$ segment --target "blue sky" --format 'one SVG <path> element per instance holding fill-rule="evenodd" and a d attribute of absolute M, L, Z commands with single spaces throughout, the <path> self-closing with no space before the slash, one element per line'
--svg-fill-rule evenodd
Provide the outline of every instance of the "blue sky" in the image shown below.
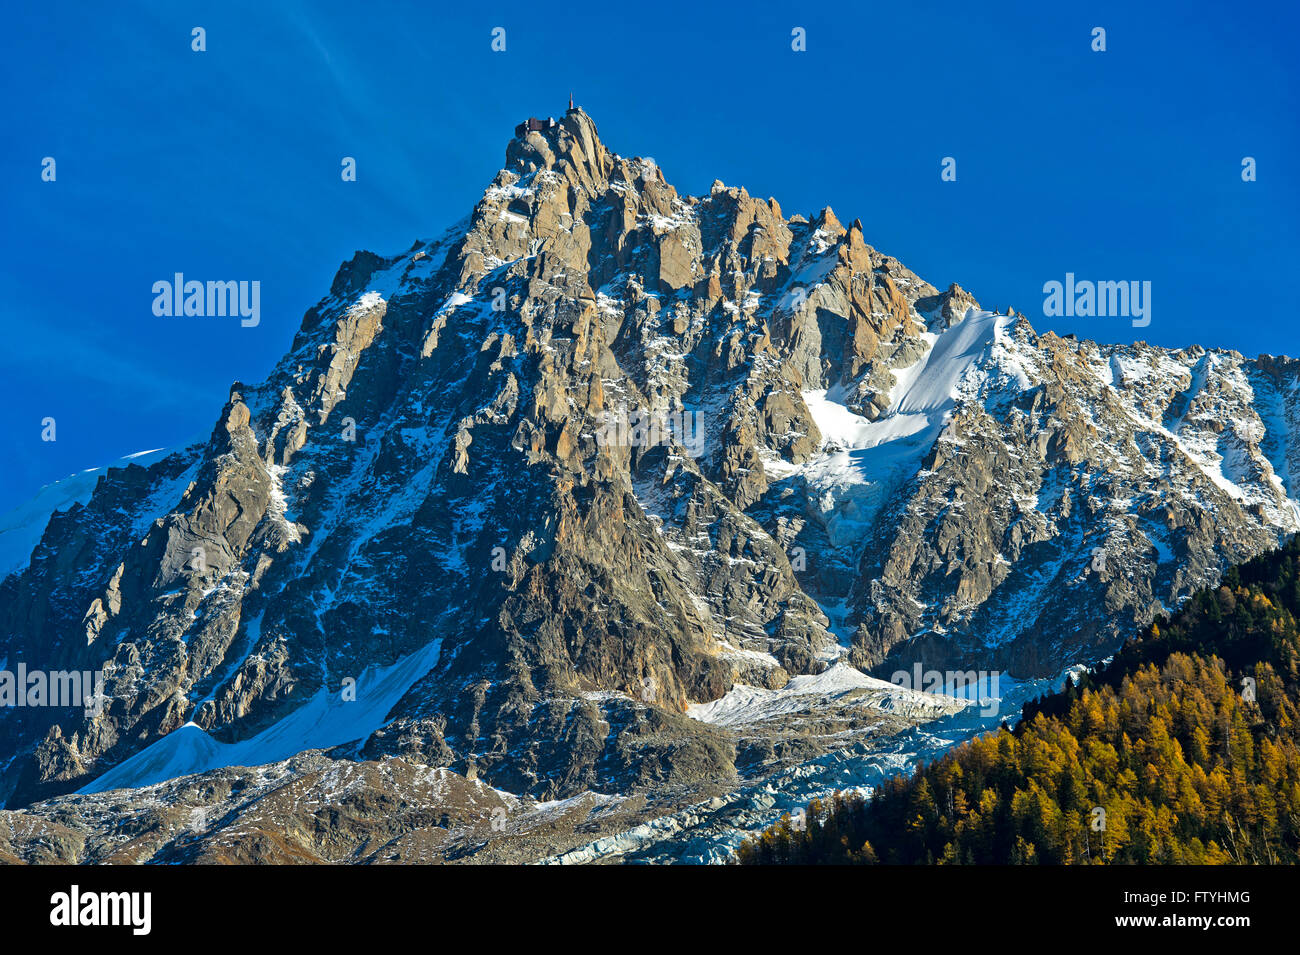
<path fill-rule="evenodd" d="M 0 388 L 7 467 L 0 469 L 0 512 L 64 475 L 141 449 L 178 444 L 209 432 L 232 380 L 259 381 L 287 347 L 304 311 L 326 292 L 338 264 L 363 247 L 388 255 L 435 235 L 467 213 L 499 167 L 514 124 L 527 115 L 561 114 L 571 88 L 614 151 L 653 157 L 680 191 L 699 194 L 716 178 L 777 199 L 787 215 L 831 206 L 844 222 L 861 217 L 867 240 L 942 288 L 956 280 L 989 307 L 1016 306 L 1037 326 L 1107 341 L 1219 346 L 1255 353 L 1300 354 L 1290 291 L 1300 250 L 1295 4 L 958 2 L 728 5 L 666 2 L 521 4 L 339 3 L 141 3 L 28 5 L 10 10 L 0 46 L 6 125 L 0 182 L 5 224 L 0 247 Z M 231 319 L 156 318 L 151 285 L 179 271 L 192 278 L 260 280 L 262 320 L 255 329 Z M 1069 272 L 1085 278 L 1152 282 L 1152 324 L 1136 330 L 1123 318 L 1044 318 L 1042 285 Z M 341 157 L 357 158 L 357 182 L 340 180 Z M 1242 157 L 1256 157 L 1258 181 L 1241 182 Z M 957 159 L 957 181 L 940 181 L 942 157 Z M 41 182 L 41 160 L 55 157 L 57 181 Z M 192 27 L 206 29 L 206 52 L 191 51 Z M 807 52 L 791 51 L 793 27 L 806 29 Z M 57 441 L 41 441 L 41 420 L 56 418 Z M 1090 49 L 1095 26 L 1106 28 L 1107 52 Z M 506 52 L 490 50 L 495 26 L 506 28 Z"/>

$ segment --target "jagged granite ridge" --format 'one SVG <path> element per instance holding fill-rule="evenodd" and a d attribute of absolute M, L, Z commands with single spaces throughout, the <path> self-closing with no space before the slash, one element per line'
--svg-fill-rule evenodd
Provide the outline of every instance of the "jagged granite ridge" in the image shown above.
<path fill-rule="evenodd" d="M 35 709 L 0 711 L 0 794 L 11 807 L 77 789 L 190 721 L 223 743 L 254 738 L 314 697 L 442 641 L 438 663 L 393 705 L 387 725 L 334 753 L 351 758 L 401 758 L 538 799 L 730 781 L 796 757 L 760 735 L 744 738 L 689 714 L 741 685 L 774 690 L 841 660 L 881 676 L 919 659 L 928 667 L 979 666 L 1037 678 L 1105 656 L 1125 632 L 1296 528 L 1298 362 L 1212 350 L 1100 345 L 1035 331 L 1020 314 L 987 312 L 956 284 L 941 292 L 865 242 L 861 221 L 845 227 L 828 208 L 810 220 L 716 181 L 707 197 L 680 196 L 655 164 L 610 153 L 586 113 L 572 109 L 558 125 L 511 139 L 503 168 L 465 221 L 395 257 L 358 252 L 306 316 L 287 354 L 261 385 L 235 384 L 209 440 L 149 466 L 110 470 L 88 502 L 53 517 L 27 569 L 0 582 L 0 658 L 48 669 L 106 669 L 110 704 L 98 717 Z M 676 439 L 654 447 L 601 443 L 603 415 L 641 408 L 664 418 L 689 411 L 703 427 L 698 456 Z"/>

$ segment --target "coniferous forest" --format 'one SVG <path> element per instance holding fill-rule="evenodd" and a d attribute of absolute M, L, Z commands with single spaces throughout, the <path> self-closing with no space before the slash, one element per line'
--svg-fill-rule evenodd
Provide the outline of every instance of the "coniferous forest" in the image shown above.
<path fill-rule="evenodd" d="M 1265 864 L 1300 862 L 1300 537 L 1280 549 L 1228 570 L 1218 587 L 1196 593 L 1172 619 L 1158 619 L 1104 665 L 1025 707 L 1019 724 L 962 744 L 909 777 L 894 777 L 867 799 L 854 793 L 812 803 L 798 826 L 787 816 L 742 846 L 738 857 L 743 864 Z"/>

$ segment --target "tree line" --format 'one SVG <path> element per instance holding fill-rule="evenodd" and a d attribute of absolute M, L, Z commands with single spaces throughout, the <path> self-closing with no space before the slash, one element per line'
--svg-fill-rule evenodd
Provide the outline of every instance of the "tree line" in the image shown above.
<path fill-rule="evenodd" d="M 1267 864 L 1300 862 L 1300 539 L 1294 538 L 1281 548 L 1226 571 L 1219 586 L 1198 592 L 1172 618 L 1162 617 L 1125 644 L 1109 663 L 1026 705 L 1018 726 L 974 738 L 915 772 L 886 781 L 869 799 L 849 792 L 811 803 L 797 822 L 788 815 L 739 847 L 741 864 Z"/>

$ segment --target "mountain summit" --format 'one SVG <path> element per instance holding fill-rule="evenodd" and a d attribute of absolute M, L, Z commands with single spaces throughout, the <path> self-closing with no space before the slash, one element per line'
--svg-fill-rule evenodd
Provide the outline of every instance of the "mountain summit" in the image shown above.
<path fill-rule="evenodd" d="M 90 499 L 52 517 L 27 566 L 0 583 L 0 656 L 10 668 L 105 671 L 107 703 L 99 713 L 38 708 L 0 709 L 1 794 L 11 807 L 71 791 L 150 785 L 182 774 L 284 760 L 311 748 L 345 760 L 398 759 L 535 799 L 735 784 L 953 711 L 945 701 L 881 684 L 897 669 L 999 669 L 1022 681 L 1104 658 L 1127 632 L 1300 527 L 1299 362 L 1202 349 L 1102 345 L 1036 332 L 1021 314 L 986 311 L 955 283 L 942 292 L 866 242 L 861 221 L 845 227 L 828 207 L 808 219 L 716 181 L 706 197 L 680 196 L 654 163 L 608 151 L 590 117 L 575 107 L 554 123 L 525 123 L 471 214 L 442 235 L 389 258 L 361 251 L 342 267 L 265 383 L 233 386 L 207 443 L 104 474 Z M 812 699 L 831 708 L 801 719 Z"/>

